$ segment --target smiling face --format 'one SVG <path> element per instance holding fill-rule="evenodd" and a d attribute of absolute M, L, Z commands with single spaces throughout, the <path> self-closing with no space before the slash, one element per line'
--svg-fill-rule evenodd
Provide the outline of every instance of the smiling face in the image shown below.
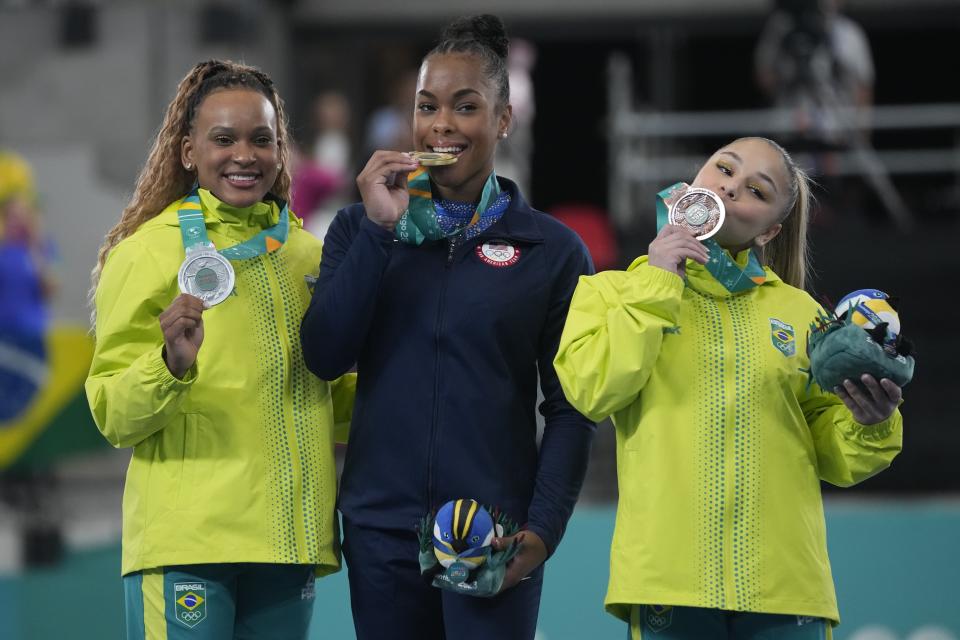
<path fill-rule="evenodd" d="M 493 168 L 497 140 L 509 127 L 512 109 L 509 105 L 498 105 L 495 88 L 483 72 L 482 61 L 472 54 L 435 54 L 423 62 L 418 79 L 414 120 L 414 138 L 416 150 L 453 153 L 459 160 L 453 165 L 430 168 L 430 176 L 443 198 L 473 202 L 479 199 L 483 185 Z"/>
<path fill-rule="evenodd" d="M 196 169 L 199 185 L 212 193 L 223 202 L 236 207 L 246 207 L 259 202 L 273 186 L 279 172 L 280 154 L 277 131 L 277 114 L 272 104 L 263 94 L 247 88 L 229 88 L 215 91 L 204 98 L 197 110 L 190 134 L 182 139 L 181 158 L 185 166 L 193 165 Z"/>
<path fill-rule="evenodd" d="M 764 246 L 781 231 L 781 221 L 790 203 L 791 196 L 787 168 L 779 151 L 765 141 L 758 139 L 745 139 L 733 142 L 716 152 L 697 174 L 692 186 L 707 188 L 719 195 L 725 205 L 726 217 L 723 225 L 715 238 L 720 245 L 735 254 L 752 246 Z"/>

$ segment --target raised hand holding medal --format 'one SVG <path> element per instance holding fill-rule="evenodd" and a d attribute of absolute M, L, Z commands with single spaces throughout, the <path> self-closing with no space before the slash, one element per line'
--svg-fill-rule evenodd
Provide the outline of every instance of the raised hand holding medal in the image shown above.
<path fill-rule="evenodd" d="M 159 321 L 164 340 L 163 355 L 168 369 L 175 378 L 182 379 L 195 362 L 204 337 L 204 330 L 202 314 L 206 307 L 202 300 L 189 294 L 181 294 L 160 314 Z"/>
<path fill-rule="evenodd" d="M 692 189 L 684 183 L 678 183 L 659 193 L 657 202 L 658 234 L 648 248 L 649 264 L 685 278 L 685 263 L 688 258 L 705 265 L 709 257 L 709 250 L 700 242 L 701 236 L 708 237 L 716 233 L 722 222 L 723 205 L 719 198 L 705 189 Z"/>
<path fill-rule="evenodd" d="M 203 311 L 224 301 L 233 293 L 236 279 L 230 259 L 248 259 L 277 250 L 285 243 L 289 229 L 289 213 L 286 203 L 279 200 L 280 210 L 278 223 L 246 241 L 220 251 L 208 240 L 199 186 L 195 186 L 181 203 L 178 215 L 185 256 L 178 273 L 178 283 L 181 293 L 159 317 L 164 337 L 164 358 L 168 368 L 175 377 L 182 378 L 194 363 L 203 340 Z"/>
<path fill-rule="evenodd" d="M 378 150 L 373 154 L 356 180 L 368 218 L 379 226 L 392 232 L 407 209 L 410 198 L 407 189 L 407 175 L 418 168 L 418 161 L 410 154 L 393 151 Z"/>

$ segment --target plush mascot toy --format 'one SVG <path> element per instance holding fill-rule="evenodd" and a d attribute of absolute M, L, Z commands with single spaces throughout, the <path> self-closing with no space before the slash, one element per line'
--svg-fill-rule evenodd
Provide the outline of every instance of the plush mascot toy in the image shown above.
<path fill-rule="evenodd" d="M 915 366 L 912 343 L 901 336 L 899 316 L 887 293 L 874 289 L 862 289 L 849 294 L 840 301 L 832 315 L 821 315 L 811 324 L 808 351 L 811 379 L 825 390 L 831 390 L 847 379 L 858 382 L 862 374 L 870 374 L 878 380 L 887 378 L 902 387 L 912 380 Z"/>
<path fill-rule="evenodd" d="M 496 511 L 493 516 L 473 499 L 458 499 L 446 503 L 437 512 L 435 518 L 431 514 L 423 518 L 418 529 L 420 544 L 419 561 L 422 575 L 430 579 L 434 587 L 467 595 L 489 597 L 496 595 L 502 586 L 507 564 L 518 552 L 520 546 L 516 541 L 503 551 L 495 552 L 491 545 L 493 538 L 516 534 L 517 526 L 504 516 Z"/>

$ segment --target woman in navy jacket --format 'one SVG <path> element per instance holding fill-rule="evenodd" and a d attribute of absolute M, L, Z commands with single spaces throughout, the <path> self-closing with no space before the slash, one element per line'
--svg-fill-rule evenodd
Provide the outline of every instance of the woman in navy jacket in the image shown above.
<path fill-rule="evenodd" d="M 595 426 L 566 402 L 552 364 L 573 290 L 580 275 L 593 272 L 585 246 L 569 228 L 529 206 L 511 181 L 494 176 L 493 167 L 497 140 L 507 137 L 511 116 L 506 66 L 507 40 L 499 18 L 482 16 L 457 21 L 445 29 L 443 41 L 424 58 L 418 80 L 413 129 L 417 151 L 454 153 L 457 163 L 423 170 L 412 154 L 377 150 L 357 179 L 363 201 L 340 211 L 326 235 L 317 290 L 301 327 L 306 366 L 323 379 L 334 380 L 356 364 L 360 376 L 340 495 L 352 606 L 358 638 L 523 638 L 534 638 L 542 581 L 542 563 L 557 547 L 580 490 Z M 502 593 L 486 600 L 434 589 L 420 577 L 415 526 L 421 517 L 455 498 L 474 498 L 523 524 L 521 550 L 508 567 Z M 546 424 L 538 452 L 535 414 L 538 376 L 544 400 L 540 407 Z M 416 212 L 429 211 L 431 224 L 417 226 Z"/>

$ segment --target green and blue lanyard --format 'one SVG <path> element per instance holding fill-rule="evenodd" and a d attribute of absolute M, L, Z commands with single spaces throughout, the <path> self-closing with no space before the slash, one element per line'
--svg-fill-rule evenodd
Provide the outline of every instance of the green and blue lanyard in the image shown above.
<path fill-rule="evenodd" d="M 287 203 L 276 198 L 281 210 L 278 223 L 266 229 L 242 243 L 217 251 L 229 260 L 239 260 L 251 258 L 276 251 L 285 243 L 289 232 L 289 213 Z M 207 235 L 198 185 L 195 185 L 182 202 L 177 212 L 184 248 L 188 250 L 195 246 L 212 246 Z"/>
<path fill-rule="evenodd" d="M 506 212 L 511 200 L 508 192 L 501 191 L 494 172 L 486 180 L 478 204 L 441 199 L 433 196 L 428 172 L 421 167 L 408 176 L 409 207 L 400 219 L 395 229 L 395 234 L 400 241 L 418 246 L 426 240 L 450 239 L 456 241 L 471 239 L 491 226 Z"/>

